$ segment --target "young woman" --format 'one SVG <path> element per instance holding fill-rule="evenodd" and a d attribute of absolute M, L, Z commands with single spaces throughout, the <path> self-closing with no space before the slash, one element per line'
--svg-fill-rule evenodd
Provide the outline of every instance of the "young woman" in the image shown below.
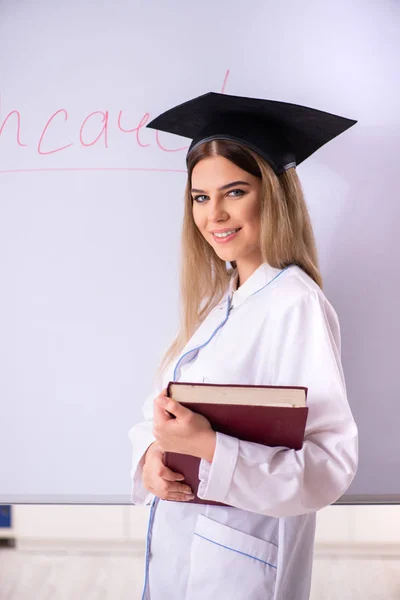
<path fill-rule="evenodd" d="M 337 315 L 324 295 L 312 228 L 295 166 L 331 138 L 355 122 L 294 105 L 208 93 L 162 114 L 150 126 L 194 138 L 187 155 L 188 175 L 182 236 L 181 294 L 182 320 L 177 336 L 161 364 L 159 380 L 143 407 L 144 420 L 129 431 L 133 446 L 132 495 L 133 504 L 151 503 L 143 600 L 308 600 L 311 578 L 316 511 L 336 501 L 349 487 L 357 468 L 357 428 L 348 404 L 340 354 L 340 330 Z M 309 411 L 303 448 L 297 451 L 282 447 L 267 447 L 215 432 L 205 418 L 165 397 L 168 381 L 307 386 Z M 174 473 L 162 463 L 165 450 L 200 457 L 198 496 L 207 501 L 221 502 L 230 506 L 190 503 L 191 491 L 179 473 Z"/>

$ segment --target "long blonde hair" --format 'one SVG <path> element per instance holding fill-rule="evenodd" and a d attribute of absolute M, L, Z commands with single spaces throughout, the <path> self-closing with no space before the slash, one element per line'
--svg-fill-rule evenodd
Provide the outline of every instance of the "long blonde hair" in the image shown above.
<path fill-rule="evenodd" d="M 217 256 L 213 249 L 200 233 L 194 221 L 192 211 L 191 178 L 193 169 L 200 160 L 212 156 L 223 156 L 245 171 L 261 179 L 260 212 L 261 227 L 260 242 L 263 261 L 278 269 L 282 269 L 291 264 L 299 265 L 322 289 L 322 278 L 319 271 L 317 251 L 311 223 L 300 181 L 294 167 L 277 176 L 267 162 L 256 153 L 238 142 L 227 140 L 212 140 L 199 145 L 191 153 L 188 160 L 188 173 L 185 194 L 185 203 L 181 237 L 180 294 L 180 322 L 177 335 L 163 356 L 157 371 L 158 377 L 163 370 L 180 352 L 209 313 L 220 301 L 225 293 L 233 271 L 232 267 L 228 268 L 225 262 Z"/>

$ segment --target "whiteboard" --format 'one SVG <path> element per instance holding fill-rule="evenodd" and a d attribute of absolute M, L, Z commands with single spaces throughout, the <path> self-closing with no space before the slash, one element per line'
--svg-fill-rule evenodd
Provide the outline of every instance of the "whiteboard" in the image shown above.
<path fill-rule="evenodd" d="M 400 271 L 398 266 L 400 223 L 398 166 L 399 138 L 399 2 L 385 0 L 324 3 L 316 1 L 278 3 L 264 0 L 247 3 L 209 0 L 198 3 L 175 1 L 136 2 L 123 0 L 53 2 L 49 0 L 0 3 L 0 420 L 0 503 L 129 503 L 131 448 L 127 432 L 141 417 L 141 406 L 150 389 L 156 365 L 177 328 L 179 243 L 185 181 L 185 153 L 190 140 L 144 128 L 147 122 L 171 106 L 210 91 L 298 103 L 355 119 L 359 123 L 321 149 L 298 168 L 316 234 L 325 293 L 338 313 L 342 331 L 342 355 L 349 400 L 360 431 L 360 468 L 343 502 L 399 501 L 400 473 L 398 364 Z"/>

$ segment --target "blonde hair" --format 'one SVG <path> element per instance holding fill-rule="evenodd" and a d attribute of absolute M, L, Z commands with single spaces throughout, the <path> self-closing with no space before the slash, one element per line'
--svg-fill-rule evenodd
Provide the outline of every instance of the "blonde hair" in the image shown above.
<path fill-rule="evenodd" d="M 273 267 L 280 269 L 292 264 L 299 265 L 322 289 L 322 278 L 319 271 L 317 251 L 310 218 L 299 178 L 294 167 L 277 176 L 267 162 L 256 153 L 238 142 L 227 140 L 212 140 L 199 145 L 191 153 L 188 160 L 188 174 L 185 192 L 185 203 L 181 237 L 180 294 L 180 323 L 176 337 L 163 356 L 157 371 L 158 377 L 169 363 L 177 356 L 212 309 L 221 301 L 229 283 L 233 271 L 233 267 L 227 268 L 225 261 L 219 258 L 200 232 L 195 224 L 192 213 L 191 177 L 194 166 L 202 159 L 218 155 L 226 158 L 247 172 L 261 179 L 260 210 L 260 244 L 263 262 L 267 262 Z"/>

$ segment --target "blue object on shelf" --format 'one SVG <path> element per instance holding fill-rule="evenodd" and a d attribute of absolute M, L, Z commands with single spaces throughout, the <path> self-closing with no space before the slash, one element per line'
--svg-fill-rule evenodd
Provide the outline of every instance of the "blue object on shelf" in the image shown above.
<path fill-rule="evenodd" d="M 11 528 L 11 506 L 7 505 L 0 505 L 0 528 Z"/>

